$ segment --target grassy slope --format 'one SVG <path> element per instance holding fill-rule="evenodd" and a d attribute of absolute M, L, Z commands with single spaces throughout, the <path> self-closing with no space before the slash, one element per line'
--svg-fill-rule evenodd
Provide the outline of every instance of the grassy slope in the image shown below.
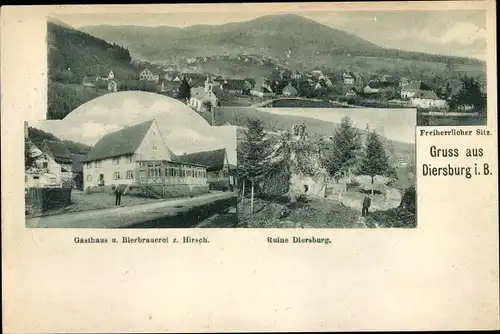
<path fill-rule="evenodd" d="M 248 197 L 243 203 L 239 203 L 238 208 L 238 216 L 240 225 L 252 228 L 287 228 L 294 227 L 279 222 L 282 221 L 291 221 L 295 223 L 300 223 L 307 228 L 351 228 L 355 227 L 359 213 L 335 201 L 319 199 L 311 199 L 306 202 L 299 202 L 292 204 L 287 204 L 278 200 L 272 201 L 256 198 L 254 203 L 255 211 L 252 216 Z M 280 214 L 285 207 L 290 211 L 290 215 L 284 218 L 280 218 Z"/>

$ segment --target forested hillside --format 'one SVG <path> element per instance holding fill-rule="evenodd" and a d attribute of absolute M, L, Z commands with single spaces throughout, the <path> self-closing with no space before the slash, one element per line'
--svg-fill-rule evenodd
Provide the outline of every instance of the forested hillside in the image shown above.
<path fill-rule="evenodd" d="M 58 24 L 59 22 L 49 21 L 47 26 L 48 50 L 48 63 L 49 79 L 67 83 L 66 81 L 80 82 L 84 75 L 91 75 L 108 74 L 111 69 L 116 75 L 114 76 L 135 78 L 137 74 L 135 69 L 131 62 L 131 57 L 128 50 L 115 44 L 111 44 L 103 40 L 69 27 Z"/>
<path fill-rule="evenodd" d="M 87 155 L 89 151 L 90 153 L 91 147 L 84 144 L 71 141 L 67 140 L 62 140 L 52 134 L 33 127 L 28 127 L 28 137 L 37 147 L 41 147 L 44 140 L 63 142 L 68 149 L 71 153 L 76 154 Z"/>
<path fill-rule="evenodd" d="M 116 77 L 121 79 L 136 78 L 137 74 L 136 68 L 131 62 L 131 57 L 128 50 L 115 44 L 110 44 L 105 41 L 75 29 L 55 20 L 50 20 L 47 24 L 48 64 L 48 92 L 47 119 L 60 119 L 80 105 L 98 96 L 108 93 L 107 89 L 84 87 L 82 84 L 84 76 L 107 76 L 111 69 Z"/>

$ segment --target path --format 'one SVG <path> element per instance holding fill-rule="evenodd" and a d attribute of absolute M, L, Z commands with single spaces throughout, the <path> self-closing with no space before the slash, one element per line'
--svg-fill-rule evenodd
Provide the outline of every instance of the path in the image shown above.
<path fill-rule="evenodd" d="M 206 194 L 191 198 L 184 198 L 172 200 L 156 202 L 125 207 L 119 207 L 81 212 L 68 213 L 56 215 L 33 218 L 26 220 L 26 227 L 75 228 L 120 228 L 127 227 L 145 222 L 168 217 L 174 217 L 180 214 L 190 211 L 191 209 L 222 200 L 228 200 L 237 196 L 236 192 L 223 192 Z"/>

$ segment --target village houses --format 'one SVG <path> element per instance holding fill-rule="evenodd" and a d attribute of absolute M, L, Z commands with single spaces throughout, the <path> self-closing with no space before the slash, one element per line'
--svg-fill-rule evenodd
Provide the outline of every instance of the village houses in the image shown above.
<path fill-rule="evenodd" d="M 271 97 L 276 95 L 276 94 L 272 89 L 269 84 L 265 79 L 261 84 L 257 84 L 250 92 L 250 94 L 255 96 L 262 97 Z"/>
<path fill-rule="evenodd" d="M 61 166 L 46 152 L 44 152 L 40 149 L 27 138 L 28 142 L 28 146 L 30 150 L 30 156 L 34 158 L 34 162 L 33 165 L 25 169 L 25 187 L 28 188 L 36 187 L 37 188 L 62 187 L 62 177 Z"/>
<path fill-rule="evenodd" d="M 291 83 L 287 83 L 289 84 L 285 87 L 283 89 L 282 95 L 288 97 L 296 97 L 298 94 L 298 92 L 296 88 L 291 85 Z"/>
<path fill-rule="evenodd" d="M 48 140 L 44 140 L 41 146 L 41 150 L 49 155 L 56 163 L 60 165 L 61 169 L 61 179 L 63 183 L 70 183 L 73 178 L 72 168 L 73 160 L 70 152 L 66 146 L 61 142 Z"/>
<path fill-rule="evenodd" d="M 407 84 L 401 87 L 401 89 L 400 94 L 401 98 L 408 99 L 412 98 L 416 93 L 422 90 L 424 90 L 424 86 L 422 82 L 420 81 L 415 81 L 413 82 L 407 83 Z"/>
<path fill-rule="evenodd" d="M 156 74 L 154 73 L 150 70 L 146 68 L 139 73 L 139 80 L 144 81 L 151 81 L 157 83 L 159 82 L 159 74 Z"/>
<path fill-rule="evenodd" d="M 346 85 L 362 86 L 363 84 L 363 78 L 360 73 L 354 72 L 345 72 L 343 75 L 343 83 Z"/>
<path fill-rule="evenodd" d="M 83 86 L 87 87 L 91 87 L 102 86 L 101 81 L 109 92 L 117 92 L 117 85 L 115 79 L 115 74 L 111 69 L 109 72 L 105 71 L 101 72 L 96 75 L 89 74 L 84 76 L 83 81 Z"/>
<path fill-rule="evenodd" d="M 247 81 L 243 79 L 224 79 L 221 86 L 223 91 L 231 93 L 242 94 L 249 94 L 252 87 L 250 83 Z"/>
<path fill-rule="evenodd" d="M 235 185 L 235 177 L 236 167 L 229 164 L 226 149 L 218 149 L 218 150 L 199 152 L 188 154 L 178 156 L 178 160 L 183 162 L 207 166 L 207 181 L 209 184 L 209 189 L 214 190 L 227 190 Z"/>
<path fill-rule="evenodd" d="M 435 92 L 427 90 L 422 90 L 415 93 L 410 99 L 411 105 L 421 108 L 427 109 L 430 108 L 447 108 L 447 103 L 445 100 L 441 99 L 437 96 Z"/>

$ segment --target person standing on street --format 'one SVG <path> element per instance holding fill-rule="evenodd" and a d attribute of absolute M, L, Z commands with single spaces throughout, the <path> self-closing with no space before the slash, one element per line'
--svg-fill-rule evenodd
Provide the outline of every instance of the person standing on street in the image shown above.
<path fill-rule="evenodd" d="M 366 216 L 367 215 L 369 211 L 369 207 L 371 206 L 371 198 L 367 195 L 366 194 L 362 204 L 362 216 Z"/>
<path fill-rule="evenodd" d="M 118 186 L 115 191 L 115 205 L 121 205 L 121 199 L 122 193 L 120 188 Z"/>

